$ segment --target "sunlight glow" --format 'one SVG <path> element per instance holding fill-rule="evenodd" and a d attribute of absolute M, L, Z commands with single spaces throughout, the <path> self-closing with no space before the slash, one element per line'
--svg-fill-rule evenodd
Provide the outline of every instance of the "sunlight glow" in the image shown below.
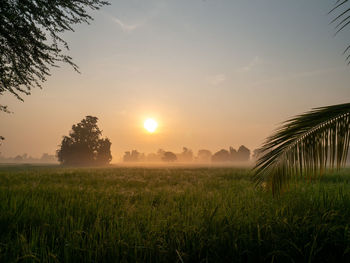
<path fill-rule="evenodd" d="M 150 133 L 154 133 L 156 130 L 158 126 L 158 124 L 154 119 L 150 118 L 144 121 L 144 128 Z"/>

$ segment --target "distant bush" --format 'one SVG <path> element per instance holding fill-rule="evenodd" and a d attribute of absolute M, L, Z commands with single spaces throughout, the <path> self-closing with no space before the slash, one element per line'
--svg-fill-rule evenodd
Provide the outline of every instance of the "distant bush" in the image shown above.
<path fill-rule="evenodd" d="M 223 149 L 215 153 L 212 157 L 212 161 L 215 162 L 222 162 L 231 161 L 231 157 L 230 152 L 226 151 L 228 150 Z"/>
<path fill-rule="evenodd" d="M 183 147 L 183 152 L 179 154 L 177 154 L 177 158 L 179 162 L 192 162 L 193 160 L 193 151 L 187 148 L 188 147 Z"/>
<path fill-rule="evenodd" d="M 237 161 L 242 161 L 240 162 L 244 161 L 242 162 L 246 161 L 249 161 L 250 157 L 250 150 L 246 147 L 243 145 L 241 145 L 238 150 L 237 153 Z"/>
<path fill-rule="evenodd" d="M 163 161 L 168 162 L 173 162 L 177 160 L 177 156 L 172 152 L 165 152 L 162 158 Z"/>
<path fill-rule="evenodd" d="M 229 148 L 229 152 L 225 149 L 223 149 L 215 153 L 212 157 L 212 161 L 215 162 L 246 162 L 250 160 L 250 150 L 246 147 L 243 145 L 241 145 L 238 150 L 239 151 L 236 150 L 232 147 Z"/>

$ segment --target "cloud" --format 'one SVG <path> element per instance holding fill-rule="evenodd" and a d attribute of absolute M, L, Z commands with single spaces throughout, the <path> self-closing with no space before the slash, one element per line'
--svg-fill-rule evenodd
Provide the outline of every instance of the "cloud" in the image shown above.
<path fill-rule="evenodd" d="M 116 24 L 120 27 L 123 32 L 129 33 L 143 26 L 146 22 L 146 20 L 140 23 L 134 24 L 129 24 L 116 17 L 109 14 L 105 12 L 103 12 L 103 15 Z"/>
<path fill-rule="evenodd" d="M 217 86 L 224 82 L 226 79 L 226 78 L 225 74 L 220 73 L 222 74 L 217 74 L 209 77 L 208 79 L 209 83 L 213 85 L 213 86 Z"/>
<path fill-rule="evenodd" d="M 101 11 L 102 15 L 109 19 L 111 21 L 118 25 L 123 32 L 129 33 L 134 31 L 144 26 L 148 23 L 154 18 L 158 16 L 167 5 L 165 1 L 155 1 L 147 11 L 143 12 L 145 13 L 140 17 L 136 18 L 136 20 L 140 22 L 136 23 L 126 23 L 124 19 L 120 19 L 120 17 L 117 17 L 110 14 L 104 11 Z"/>
<path fill-rule="evenodd" d="M 261 58 L 257 56 L 255 56 L 251 62 L 245 66 L 243 67 L 238 70 L 240 72 L 249 72 L 255 67 L 259 65 L 263 62 Z"/>
<path fill-rule="evenodd" d="M 115 17 L 111 17 L 111 20 L 117 24 L 118 25 L 119 25 L 123 32 L 131 32 L 138 28 L 142 26 L 144 24 L 127 24 L 122 21 L 119 19 Z"/>

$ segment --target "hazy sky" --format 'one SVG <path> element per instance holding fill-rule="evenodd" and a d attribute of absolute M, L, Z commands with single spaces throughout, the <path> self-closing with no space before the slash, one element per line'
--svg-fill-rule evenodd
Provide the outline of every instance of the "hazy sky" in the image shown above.
<path fill-rule="evenodd" d="M 43 152 L 54 153 L 61 141 L 63 135 L 67 135 L 73 124 L 78 122 L 87 115 L 97 116 L 104 135 L 111 139 L 114 162 L 119 161 L 124 151 L 134 149 L 144 152 L 155 152 L 159 148 L 180 152 L 184 145 L 194 150 L 205 148 L 213 151 L 232 146 L 236 148 L 243 144 L 252 149 L 258 147 L 271 132 L 285 119 L 315 107 L 350 102 L 350 67 L 346 66 L 342 52 L 350 40 L 350 35 L 346 31 L 335 38 L 333 26 L 329 24 L 333 16 L 327 14 L 335 2 L 330 0 L 155 0 L 111 0 L 112 5 L 92 13 L 95 19 L 91 25 L 77 25 L 74 32 L 63 35 L 70 45 L 70 54 L 79 66 L 82 74 L 78 74 L 67 65 L 52 70 L 52 76 L 43 84 L 44 90 L 36 89 L 22 103 L 9 94 L 0 97 L 0 104 L 8 105 L 14 114 L 0 114 L 0 132 L 6 139 L 0 149 L 3 155 L 10 156 L 25 153 L 39 157 Z M 160 124 L 158 133 L 150 135 L 142 128 L 145 117 L 154 117 Z"/>

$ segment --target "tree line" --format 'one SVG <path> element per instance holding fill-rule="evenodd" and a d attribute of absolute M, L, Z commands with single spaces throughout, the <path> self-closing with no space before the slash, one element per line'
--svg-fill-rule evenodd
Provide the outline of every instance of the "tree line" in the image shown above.
<path fill-rule="evenodd" d="M 242 144 L 237 150 L 230 146 L 228 150 L 222 149 L 214 153 L 206 149 L 202 149 L 197 152 L 196 156 L 190 148 L 184 147 L 181 153 L 176 153 L 160 149 L 155 153 L 150 153 L 146 155 L 145 153 L 141 153 L 136 150 L 127 151 L 124 153 L 123 160 L 125 162 L 197 162 L 201 163 L 220 162 L 246 162 L 250 161 L 250 150 Z"/>
<path fill-rule="evenodd" d="M 0 154 L 0 163 L 18 163 L 27 164 L 31 163 L 40 164 L 53 164 L 57 163 L 57 159 L 55 155 L 46 153 L 43 153 L 41 157 L 40 158 L 36 158 L 31 156 L 26 153 L 19 155 L 14 156 L 16 157 L 6 157 Z"/>

